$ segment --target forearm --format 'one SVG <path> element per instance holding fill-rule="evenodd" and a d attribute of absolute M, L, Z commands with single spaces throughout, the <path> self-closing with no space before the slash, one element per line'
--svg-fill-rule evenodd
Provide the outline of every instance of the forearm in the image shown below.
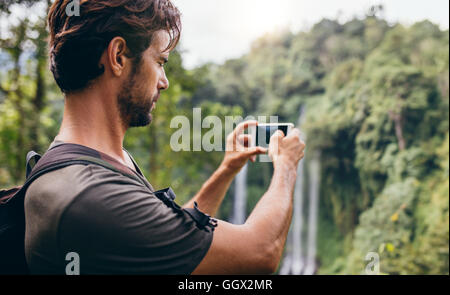
<path fill-rule="evenodd" d="M 236 172 L 231 170 L 225 164 L 221 164 L 217 170 L 213 174 L 202 186 L 198 193 L 189 201 L 182 207 L 186 208 L 190 208 L 194 207 L 194 202 L 197 202 L 200 210 L 205 213 L 211 216 L 215 216 L 216 213 L 221 204 L 228 189 L 232 181 L 236 174 Z"/>
<path fill-rule="evenodd" d="M 260 200 L 246 221 L 245 226 L 254 234 L 253 236 L 258 239 L 257 243 L 260 245 L 267 245 L 269 252 L 273 254 L 277 260 L 281 257 L 291 221 L 292 217 L 293 203 L 293 193 L 297 172 L 295 168 L 285 165 L 279 165 L 279 167 L 275 168 L 270 187 Z"/>

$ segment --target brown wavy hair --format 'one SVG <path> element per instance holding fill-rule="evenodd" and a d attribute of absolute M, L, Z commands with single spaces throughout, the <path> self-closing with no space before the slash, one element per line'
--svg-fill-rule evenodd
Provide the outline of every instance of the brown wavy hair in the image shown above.
<path fill-rule="evenodd" d="M 168 0 L 90 0 L 80 1 L 80 15 L 68 16 L 65 9 L 73 0 L 55 0 L 49 11 L 48 20 L 50 34 L 49 43 L 50 67 L 57 84 L 64 93 L 68 93 L 84 89 L 90 82 L 104 73 L 104 66 L 98 64 L 101 56 L 113 38 L 119 36 L 125 38 L 128 50 L 127 56 L 133 59 L 133 64 L 138 64 L 144 51 L 150 46 L 153 34 L 157 31 L 164 30 L 170 34 L 170 42 L 166 50 L 173 49 L 179 41 L 181 30 L 180 11 Z"/>

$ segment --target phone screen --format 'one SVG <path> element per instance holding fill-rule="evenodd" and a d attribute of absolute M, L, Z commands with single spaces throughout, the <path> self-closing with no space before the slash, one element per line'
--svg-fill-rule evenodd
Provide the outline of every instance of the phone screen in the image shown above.
<path fill-rule="evenodd" d="M 289 123 L 287 124 L 259 124 L 256 129 L 256 145 L 264 147 L 268 147 L 270 140 L 271 137 L 277 130 L 281 130 L 284 134 L 286 136 L 290 130 L 290 127 L 293 125 Z"/>

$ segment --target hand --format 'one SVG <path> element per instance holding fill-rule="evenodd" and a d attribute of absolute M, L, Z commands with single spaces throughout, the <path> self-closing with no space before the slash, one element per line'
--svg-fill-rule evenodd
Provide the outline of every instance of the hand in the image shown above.
<path fill-rule="evenodd" d="M 269 155 L 273 162 L 274 168 L 280 167 L 280 165 L 284 166 L 288 166 L 290 168 L 296 169 L 299 161 L 304 157 L 304 150 L 306 146 L 304 142 L 300 138 L 300 133 L 299 129 L 295 128 L 287 135 L 289 136 L 284 136 L 284 134 L 281 130 L 277 130 L 272 136 L 270 140 L 269 147 Z"/>
<path fill-rule="evenodd" d="M 244 134 L 244 130 L 251 126 L 257 126 L 259 122 L 252 120 L 243 122 L 238 125 L 233 132 L 228 135 L 226 141 L 226 150 L 224 159 L 222 163 L 226 168 L 231 169 L 234 173 L 238 173 L 243 166 L 250 160 L 253 162 L 256 160 L 256 155 L 261 154 L 267 153 L 267 149 L 262 147 L 255 146 L 250 148 L 252 139 L 250 134 Z"/>

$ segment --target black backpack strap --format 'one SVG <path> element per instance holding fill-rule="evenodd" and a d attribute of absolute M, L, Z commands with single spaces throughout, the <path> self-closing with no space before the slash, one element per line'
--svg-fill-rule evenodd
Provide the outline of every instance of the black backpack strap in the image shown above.
<path fill-rule="evenodd" d="M 174 210 L 178 214 L 182 214 L 183 211 L 187 212 L 196 223 L 199 228 L 203 229 L 207 226 L 214 230 L 217 225 L 217 220 L 204 213 L 199 210 L 197 202 L 194 202 L 194 208 L 181 208 L 175 201 L 176 195 L 170 187 L 157 191 L 153 193 L 168 206 Z"/>
<path fill-rule="evenodd" d="M 23 186 L 20 186 L 4 190 L 0 190 L 0 205 L 6 204 L 11 199 L 17 195 L 19 195 L 25 191 L 26 189 L 27 188 L 23 189 Z M 40 159 L 41 157 L 39 154 L 33 151 L 29 151 L 26 157 L 26 178 L 28 179 L 30 175 L 33 168 Z"/>
<path fill-rule="evenodd" d="M 33 151 L 29 151 L 26 157 L 26 178 L 28 178 L 32 170 L 39 160 L 40 160 L 41 157 L 42 156 L 37 153 Z"/>
<path fill-rule="evenodd" d="M 26 166 L 27 172 L 27 177 L 23 186 L 7 191 L 2 191 L 2 195 L 8 195 L 1 199 L 1 204 L 13 203 L 14 202 L 23 201 L 26 191 L 33 181 L 39 177 L 49 172 L 57 170 L 72 165 L 82 164 L 83 165 L 96 164 L 119 173 L 147 186 L 145 182 L 135 175 L 123 165 L 118 165 L 97 151 L 81 145 L 73 144 L 60 144 L 48 150 L 42 157 L 34 151 L 30 151 L 27 155 L 27 162 Z"/>
<path fill-rule="evenodd" d="M 25 219 L 24 200 L 27 189 L 36 179 L 45 174 L 71 165 L 81 164 L 85 165 L 94 164 L 99 165 L 114 171 L 139 182 L 153 191 L 153 189 L 142 179 L 135 174 L 132 170 L 116 161 L 111 161 L 112 158 L 95 150 L 80 145 L 70 144 L 63 144 L 52 147 L 42 157 L 38 154 L 34 152 L 27 153 L 27 179 L 23 186 L 5 190 L 0 190 L 0 273 L 28 274 L 29 272 L 25 256 L 24 242 L 25 230 Z M 198 227 L 202 229 L 209 225 L 212 229 L 217 225 L 216 221 L 200 211 L 196 203 L 194 209 L 183 209 L 174 202 L 176 197 L 171 187 L 154 193 L 157 197 L 179 214 L 186 212 L 192 217 Z"/>
<path fill-rule="evenodd" d="M 160 190 L 154 192 L 155 196 L 162 201 L 169 207 L 173 209 L 177 214 L 181 214 L 183 210 L 175 201 L 176 196 L 172 189 L 170 188 L 171 187 Z"/>
<path fill-rule="evenodd" d="M 98 151 L 82 145 L 68 143 L 64 143 L 55 146 L 48 150 L 35 166 L 30 176 L 45 167 L 68 161 L 77 160 L 84 164 L 90 163 L 99 165 L 132 178 L 142 183 L 142 180 L 129 168 L 125 165 L 121 164 L 111 157 Z"/>
<path fill-rule="evenodd" d="M 216 226 L 217 228 L 218 223 L 217 219 L 213 218 L 207 214 L 206 214 L 199 210 L 197 202 L 194 202 L 194 208 L 185 208 L 184 210 L 196 221 L 200 228 L 203 228 L 207 226 L 214 230 Z"/>
<path fill-rule="evenodd" d="M 132 179 L 137 181 L 147 187 L 149 186 L 128 168 L 120 164 L 119 165 L 106 156 L 93 149 L 83 146 L 75 144 L 60 144 L 49 150 L 42 158 L 36 152 L 30 152 L 27 156 L 27 170 L 29 161 L 38 159 L 38 162 L 29 175 L 26 182 L 22 188 L 23 194 L 31 183 L 36 179 L 46 173 L 66 167 L 71 165 L 82 164 L 86 165 L 91 164 L 99 165 L 119 173 Z M 196 202 L 194 208 L 181 208 L 175 201 L 176 195 L 170 187 L 154 192 L 155 196 L 178 214 L 182 214 L 183 211 L 187 212 L 194 220 L 199 228 L 203 229 L 207 226 L 213 230 L 217 225 L 217 220 L 200 211 Z"/>
<path fill-rule="evenodd" d="M 6 274 L 10 273 L 19 274 L 29 274 L 29 270 L 27 264 L 25 256 L 24 240 L 25 232 L 25 219 L 24 200 L 26 192 L 31 183 L 39 177 L 49 172 L 75 164 L 91 164 L 95 160 L 99 160 L 94 157 L 84 156 L 80 157 L 80 155 L 72 153 L 66 153 L 70 147 L 65 147 L 62 149 L 47 152 L 42 158 L 36 153 L 32 152 L 27 155 L 27 179 L 23 186 L 7 190 L 0 190 L 0 274 Z M 101 161 L 97 161 L 97 165 Z M 104 165 L 108 165 L 105 161 Z M 38 163 L 31 163 L 37 161 Z"/>

